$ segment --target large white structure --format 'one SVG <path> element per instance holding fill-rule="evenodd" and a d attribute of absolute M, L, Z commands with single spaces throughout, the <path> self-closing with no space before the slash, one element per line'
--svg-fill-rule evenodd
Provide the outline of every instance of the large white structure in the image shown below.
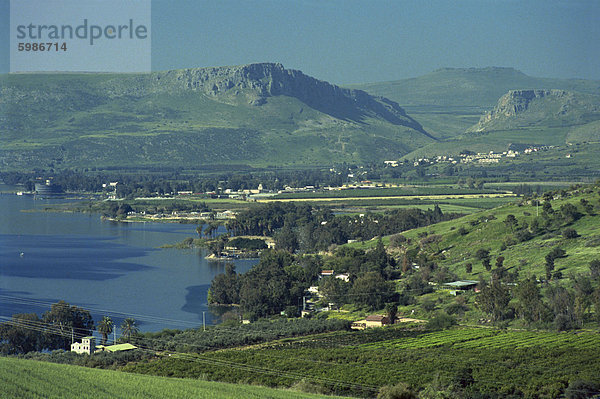
<path fill-rule="evenodd" d="M 91 336 L 87 336 L 82 338 L 82 343 L 76 342 L 71 345 L 71 351 L 81 354 L 90 354 L 94 353 L 96 348 L 95 341 L 95 337 Z"/>

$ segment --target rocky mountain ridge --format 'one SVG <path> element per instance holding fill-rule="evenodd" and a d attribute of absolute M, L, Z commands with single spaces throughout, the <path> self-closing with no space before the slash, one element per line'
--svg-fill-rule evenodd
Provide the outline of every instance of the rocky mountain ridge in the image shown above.
<path fill-rule="evenodd" d="M 566 126 L 571 125 L 583 124 L 600 118 L 600 97 L 558 89 L 529 89 L 527 90 L 511 90 L 500 98 L 496 106 L 482 116 L 477 124 L 469 129 L 469 131 L 476 132 L 506 128 L 514 128 L 527 126 L 548 124 L 554 126 L 560 123 Z"/>
<path fill-rule="evenodd" d="M 389 123 L 410 127 L 421 132 L 426 133 L 420 124 L 413 119 L 395 102 L 383 97 L 371 95 L 361 90 L 343 88 L 311 77 L 298 70 L 286 69 L 281 63 L 255 63 L 246 65 L 203 68 L 195 68 L 157 72 L 124 79 L 127 83 L 124 87 L 122 78 L 107 81 L 103 85 L 106 94 L 112 97 L 125 96 L 142 96 L 157 93 L 172 93 L 186 91 L 200 92 L 217 101 L 232 105 L 239 105 L 245 101 L 248 105 L 257 106 L 264 105 L 270 97 L 281 96 L 294 97 L 319 111 L 339 119 L 360 122 L 364 116 L 372 116 L 385 119 Z"/>
<path fill-rule="evenodd" d="M 0 153 L 0 166 L 19 168 L 30 166 L 59 165 L 85 167 L 89 165 L 188 165 L 196 163 L 299 164 L 323 165 L 333 162 L 360 162 L 399 156 L 435 140 L 395 102 L 357 90 L 343 88 L 308 76 L 300 71 L 287 69 L 277 63 L 259 63 L 232 67 L 198 68 L 138 74 L 12 74 L 0 76 L 0 111 L 4 141 Z"/>

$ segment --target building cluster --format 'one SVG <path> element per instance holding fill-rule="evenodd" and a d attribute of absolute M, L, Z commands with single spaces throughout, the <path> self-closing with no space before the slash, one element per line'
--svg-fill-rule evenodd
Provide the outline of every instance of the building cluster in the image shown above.
<path fill-rule="evenodd" d="M 501 152 L 496 152 L 492 151 L 475 153 L 471 152 L 460 154 L 456 157 L 441 155 L 430 158 L 426 157 L 415 159 L 411 161 L 391 160 L 385 160 L 384 163 L 386 167 L 391 167 L 393 168 L 404 165 L 411 165 L 414 167 L 439 164 L 439 163 L 458 164 L 478 163 L 483 164 L 497 163 L 502 159 L 513 159 L 525 154 L 529 155 L 540 151 L 544 151 L 554 147 L 552 146 L 531 146 L 520 152 L 513 149 Z"/>
<path fill-rule="evenodd" d="M 87 354 L 89 355 L 106 351 L 107 352 L 117 352 L 131 350 L 136 349 L 137 347 L 129 343 L 110 345 L 107 346 L 103 345 L 96 345 L 94 336 L 85 336 L 87 337 L 82 337 L 81 342 L 74 342 L 71 346 L 71 351 L 80 354 Z"/>

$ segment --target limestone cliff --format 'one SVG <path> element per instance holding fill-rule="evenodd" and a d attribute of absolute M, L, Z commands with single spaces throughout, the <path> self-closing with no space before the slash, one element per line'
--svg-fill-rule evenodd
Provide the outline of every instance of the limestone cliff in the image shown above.
<path fill-rule="evenodd" d="M 492 130 L 512 129 L 521 127 L 537 125 L 542 126 L 554 126 L 561 124 L 565 126 L 589 122 L 588 118 L 597 119 L 600 115 L 600 102 L 598 96 L 590 95 L 561 90 L 528 89 L 530 90 L 511 90 L 500 98 L 495 108 L 484 114 L 476 125 L 469 129 L 469 131 L 478 132 Z"/>

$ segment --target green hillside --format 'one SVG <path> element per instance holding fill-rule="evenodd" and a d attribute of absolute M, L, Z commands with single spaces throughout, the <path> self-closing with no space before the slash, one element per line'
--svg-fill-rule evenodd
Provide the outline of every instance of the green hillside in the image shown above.
<path fill-rule="evenodd" d="M 20 359 L 0 357 L 0 380 L 2 387 L 0 391 L 0 398 L 118 398 L 214 398 L 283 398 L 297 399 L 304 398 L 321 398 L 330 396 L 315 395 L 301 392 L 279 390 L 262 387 L 236 384 L 202 381 L 195 379 L 187 379 L 145 376 L 120 372 Z"/>
<path fill-rule="evenodd" d="M 545 256 L 555 248 L 560 248 L 566 252 L 566 256 L 556 259 L 553 272 L 561 272 L 554 277 L 560 279 L 569 277 L 570 273 L 588 273 L 590 260 L 600 259 L 600 215 L 599 186 L 581 186 L 574 190 L 562 190 L 545 196 L 538 206 L 535 201 L 526 200 L 473 214 L 460 218 L 413 230 L 402 234 L 413 241 L 413 246 L 417 246 L 424 235 L 440 235 L 442 239 L 436 247 L 439 251 L 434 256 L 439 266 L 445 266 L 460 278 L 476 280 L 480 277 L 488 278 L 491 272 L 485 269 L 483 263 L 476 256 L 477 250 L 481 248 L 489 250 L 489 256 L 494 267 L 494 260 L 500 256 L 504 257 L 503 266 L 508 273 L 517 272 L 521 278 L 533 275 L 543 279 L 546 275 Z M 506 222 L 509 215 L 513 215 L 516 221 L 513 225 Z M 576 236 L 571 237 L 564 232 L 569 229 L 575 230 Z M 466 272 L 466 266 L 469 262 L 472 266 L 472 272 Z M 544 210 L 544 206 L 550 206 L 551 210 Z"/>
<path fill-rule="evenodd" d="M 551 168 L 561 163 L 562 175 L 583 176 L 590 175 L 578 173 L 577 169 L 590 167 L 597 170 L 600 166 L 600 161 L 597 156 L 597 146 L 600 136 L 600 96 L 560 90 L 511 90 L 500 98 L 494 108 L 486 113 L 466 132 L 443 141 L 424 146 L 405 157 L 409 159 L 418 158 L 441 154 L 457 154 L 466 149 L 477 152 L 486 153 L 490 151 L 503 152 L 512 149 L 522 152 L 526 147 L 540 147 L 551 146 L 556 147 L 542 156 L 514 158 L 508 162 L 517 165 Z M 574 149 L 571 144 L 585 144 Z M 579 152 L 577 156 L 572 156 L 575 150 Z"/>
<path fill-rule="evenodd" d="M 600 82 L 574 79 L 557 79 L 532 77 L 512 68 L 488 67 L 490 68 L 444 68 L 416 78 L 394 81 L 352 85 L 348 87 L 364 90 L 372 94 L 383 96 L 399 103 L 424 126 L 426 130 L 440 138 L 446 138 L 462 133 L 477 122 L 482 114 L 495 106 L 499 98 L 510 90 L 521 89 L 556 89 L 574 91 L 589 94 L 600 94 Z"/>
<path fill-rule="evenodd" d="M 296 165 L 329 165 L 333 162 L 364 162 L 402 155 L 435 140 L 395 102 L 356 90 L 343 89 L 307 76 L 298 71 L 284 69 L 280 64 L 252 64 L 247 66 L 180 70 L 142 74 L 8 74 L 0 77 L 0 110 L 3 140 L 0 150 L 0 164 L 3 169 L 28 169 L 36 167 L 57 167 L 180 166 L 193 168 L 203 164 Z"/>
<path fill-rule="evenodd" d="M 403 106 L 477 107 L 485 108 L 493 107 L 499 98 L 509 90 L 520 89 L 558 89 L 593 94 L 598 94 L 600 90 L 600 82 L 576 79 L 559 79 L 531 77 L 513 68 L 490 67 L 486 68 L 443 68 L 419 77 L 394 81 L 350 85 L 349 87 L 360 89 L 376 95 L 383 96 L 397 102 Z"/>

